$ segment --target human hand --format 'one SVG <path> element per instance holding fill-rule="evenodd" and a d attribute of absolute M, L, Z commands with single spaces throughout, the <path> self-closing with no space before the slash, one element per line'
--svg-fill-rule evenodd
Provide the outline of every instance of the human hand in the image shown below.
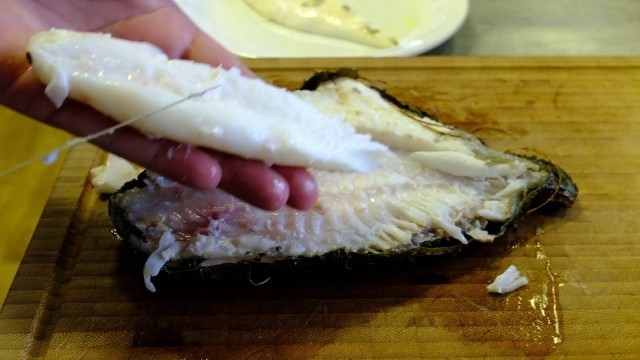
<path fill-rule="evenodd" d="M 0 103 L 44 123 L 61 128 L 78 136 L 85 136 L 115 125 L 113 120 L 85 105 L 68 99 L 59 109 L 44 95 L 44 86 L 29 69 L 25 50 L 31 36 L 54 27 L 84 31 L 105 32 L 124 39 L 150 42 L 161 48 L 171 58 L 181 58 L 223 67 L 238 67 L 247 75 L 252 76 L 251 72 L 234 56 L 200 30 L 169 0 L 69 0 L 65 1 L 5 0 L 0 7 Z M 278 209 L 286 204 L 299 209 L 307 209 L 315 203 L 318 194 L 315 182 L 306 170 L 294 167 L 278 166 L 269 167 L 258 161 L 249 160 L 203 148 L 191 148 L 166 139 L 152 139 L 132 128 L 127 127 L 92 141 L 98 146 L 156 172 L 199 189 L 210 189 L 217 186 L 257 206 L 270 210 Z"/>

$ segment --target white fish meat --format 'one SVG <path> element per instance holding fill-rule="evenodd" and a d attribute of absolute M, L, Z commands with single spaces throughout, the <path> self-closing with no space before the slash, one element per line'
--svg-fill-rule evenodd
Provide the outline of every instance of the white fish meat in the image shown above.
<path fill-rule="evenodd" d="M 491 284 L 487 285 L 487 290 L 491 293 L 502 294 L 506 294 L 514 291 L 518 289 L 523 286 L 528 285 L 528 278 L 525 276 L 521 276 L 520 272 L 515 265 L 510 265 L 503 273 L 497 276 Z"/>
<path fill-rule="evenodd" d="M 227 70 L 185 60 L 170 60 L 159 48 L 147 43 L 133 42 L 115 38 L 107 34 L 53 30 L 36 34 L 30 41 L 28 51 L 33 70 L 40 80 L 47 84 L 46 93 L 58 107 L 68 97 L 83 102 L 121 122 L 145 115 L 208 89 L 202 96 L 193 97 L 179 104 L 135 122 L 133 126 L 152 136 L 163 137 L 180 142 L 206 147 L 271 164 L 313 167 L 326 170 L 368 172 L 380 166 L 391 154 L 385 145 L 371 141 L 370 135 L 356 133 L 353 126 L 344 122 L 342 117 L 327 115 L 288 91 L 260 80 L 243 77 L 237 69 Z"/>
<path fill-rule="evenodd" d="M 104 161 L 101 165 L 95 167 L 90 170 L 91 181 L 94 188 L 97 192 L 104 194 L 111 194 L 115 192 L 125 184 L 138 176 L 143 169 L 131 163 L 124 159 L 113 154 L 109 153 Z"/>
<path fill-rule="evenodd" d="M 255 208 L 220 190 L 205 192 L 193 190 L 150 173 L 114 196 L 111 202 L 111 215 L 118 230 L 135 248 L 148 256 L 144 272 L 145 285 L 151 290 L 156 290 L 152 280 L 163 268 L 187 262 L 206 268 L 244 261 L 270 263 L 288 259 L 314 258 L 336 251 L 369 254 L 394 254 L 420 251 L 442 241 L 464 245 L 470 241 L 491 242 L 526 211 L 552 200 L 568 206 L 578 192 L 568 176 L 548 163 L 491 150 L 469 134 L 446 126 L 421 114 L 402 110 L 362 82 L 347 77 L 323 81 L 316 89 L 297 92 L 298 96 L 328 113 L 340 114 L 360 130 L 367 128 L 375 129 L 375 139 L 388 143 L 396 156 L 385 161 L 382 167 L 367 174 L 330 172 L 316 169 L 312 170 L 321 190 L 318 204 L 304 213 L 290 208 L 272 212 Z M 370 109 L 375 109 L 377 116 L 371 116 Z"/>
<path fill-rule="evenodd" d="M 353 9 L 339 0 L 243 0 L 248 6 L 255 10 L 258 14 L 272 22 L 303 32 L 341 39 L 378 48 L 384 48 L 397 45 L 397 40 L 392 37 L 384 35 L 380 30 L 374 28 Z"/>

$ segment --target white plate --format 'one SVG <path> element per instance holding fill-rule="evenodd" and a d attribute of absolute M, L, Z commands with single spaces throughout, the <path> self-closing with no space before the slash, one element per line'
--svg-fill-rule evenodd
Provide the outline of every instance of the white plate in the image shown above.
<path fill-rule="evenodd" d="M 255 58 L 266 57 L 356 57 L 411 56 L 421 54 L 441 44 L 455 34 L 464 22 L 468 12 L 468 0 L 344 0 L 345 3 L 370 22 L 371 26 L 398 40 L 400 45 L 390 48 L 378 49 L 346 41 L 297 31 L 281 26 L 264 19 L 240 0 L 174 0 L 194 20 L 197 25 L 231 51 L 240 56 Z"/>

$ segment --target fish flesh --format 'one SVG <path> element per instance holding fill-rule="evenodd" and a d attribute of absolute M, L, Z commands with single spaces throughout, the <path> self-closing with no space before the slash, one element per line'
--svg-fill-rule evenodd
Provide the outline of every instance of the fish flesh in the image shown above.
<path fill-rule="evenodd" d="M 95 190 L 100 193 L 107 194 L 112 194 L 118 190 L 127 182 L 137 177 L 139 173 L 143 171 L 142 168 L 122 158 L 110 153 L 108 153 L 102 164 L 91 169 L 90 172 L 91 182 Z"/>
<path fill-rule="evenodd" d="M 521 275 L 518 269 L 515 265 L 510 265 L 504 272 L 497 276 L 491 284 L 487 285 L 487 291 L 491 293 L 502 294 L 506 294 L 514 291 L 518 289 L 523 286 L 528 285 L 528 278 L 525 276 L 521 276 Z"/>
<path fill-rule="evenodd" d="M 83 102 L 120 122 L 141 118 L 130 125 L 151 136 L 168 138 L 179 142 L 206 147 L 271 164 L 311 167 L 333 171 L 368 172 L 378 167 L 392 154 L 385 145 L 372 141 L 369 135 L 359 133 L 339 116 L 327 115 L 285 89 L 274 86 L 262 80 L 245 77 L 236 69 L 228 70 L 186 60 L 170 59 L 158 48 L 151 44 L 118 39 L 106 34 L 54 29 L 33 35 L 28 46 L 28 56 L 37 77 L 47 85 L 46 93 L 57 106 L 61 106 L 67 97 Z M 177 104 L 161 111 L 156 111 L 171 104 Z"/>
<path fill-rule="evenodd" d="M 398 41 L 394 38 L 383 34 L 380 30 L 374 28 L 351 7 L 338 0 L 242 0 L 246 4 L 264 18 L 275 23 L 300 31 L 354 42 L 377 48 L 385 48 L 398 45 Z"/>
<path fill-rule="evenodd" d="M 572 205 L 577 195 L 577 187 L 565 172 L 547 161 L 500 152 L 489 148 L 471 134 L 438 122 L 423 112 L 404 105 L 360 79 L 350 69 L 336 72 L 323 72 L 312 77 L 295 95 L 329 116 L 341 116 L 360 132 L 367 133 L 393 151 L 394 156 L 385 160 L 381 167 L 368 173 L 342 173 L 311 168 L 320 190 L 319 200 L 313 208 L 303 212 L 288 207 L 274 212 L 258 209 L 219 189 L 208 191 L 194 190 L 150 172 L 127 184 L 110 199 L 109 211 L 117 232 L 146 258 L 143 276 L 147 289 L 155 291 L 154 279 L 160 272 L 193 271 L 201 275 L 204 268 L 211 277 L 230 264 L 273 264 L 322 258 L 334 253 L 392 256 L 445 253 L 462 247 L 472 241 L 492 242 L 527 213 L 542 207 Z"/>

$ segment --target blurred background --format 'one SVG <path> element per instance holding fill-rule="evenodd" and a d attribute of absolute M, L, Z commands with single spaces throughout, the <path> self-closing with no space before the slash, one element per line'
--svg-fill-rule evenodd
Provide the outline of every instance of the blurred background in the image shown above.
<path fill-rule="evenodd" d="M 429 55 L 528 56 L 640 56 L 640 1 L 634 0 L 535 0 L 531 1 L 511 0 L 469 0 L 470 9 L 466 22 L 461 28 L 449 41 L 427 53 Z"/>
<path fill-rule="evenodd" d="M 640 0 L 469 0 L 469 16 L 457 33 L 446 42 L 430 51 L 424 56 L 640 56 Z M 36 164 L 20 171 L 0 178 L 0 223 L 5 227 L 0 233 L 0 303 L 2 303 L 58 173 L 65 154 L 61 154 L 60 159 L 52 165 Z M 0 172 L 17 163 L 45 153 L 62 144 L 70 137 L 60 131 L 49 128 L 0 106 Z"/>

